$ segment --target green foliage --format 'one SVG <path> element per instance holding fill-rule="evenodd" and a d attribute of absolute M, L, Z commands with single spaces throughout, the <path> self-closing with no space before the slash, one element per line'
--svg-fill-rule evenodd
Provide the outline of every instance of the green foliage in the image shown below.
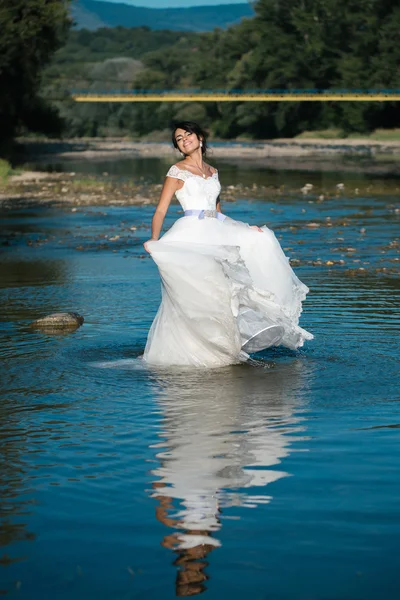
<path fill-rule="evenodd" d="M 0 182 L 5 182 L 12 173 L 12 168 L 9 162 L 3 159 L 0 159 Z"/>
<path fill-rule="evenodd" d="M 379 87 L 400 88 L 399 51 L 400 12 L 392 3 L 378 0 L 260 0 L 255 4 L 256 18 L 238 29 L 249 28 L 258 35 L 258 40 L 236 65 L 230 76 L 232 86 L 244 89 L 254 88 L 275 89 L 369 89 Z M 258 106 L 252 115 L 249 109 L 238 107 L 237 116 L 249 133 L 258 137 L 273 135 L 289 136 L 298 134 L 301 130 L 335 126 L 347 131 L 365 131 L 380 124 L 388 112 L 388 106 L 382 103 L 285 103 Z M 384 82 L 379 70 L 388 60 L 390 65 L 385 71 L 386 78 Z M 387 30 L 391 41 L 381 35 Z"/>
<path fill-rule="evenodd" d="M 66 44 L 55 54 L 55 65 L 64 64 L 98 62 L 121 56 L 136 59 L 140 59 L 147 53 L 171 46 L 182 38 L 191 37 L 196 40 L 196 34 L 179 33 L 171 31 L 152 31 L 147 27 L 127 28 L 122 27 L 102 28 L 92 32 L 87 30 L 71 31 Z"/>
<path fill-rule="evenodd" d="M 98 136 L 125 135 L 142 136 L 153 131 L 164 130 L 174 118 L 176 107 L 170 105 L 152 104 L 148 106 L 128 104 L 77 104 L 70 99 L 71 90 L 85 90 L 96 91 L 142 89 L 163 89 L 181 85 L 180 69 L 184 59 L 198 43 L 200 38 L 197 34 L 179 34 L 167 31 L 151 31 L 146 28 L 127 29 L 120 27 L 113 29 L 100 29 L 94 32 L 84 31 L 72 31 L 66 46 L 57 52 L 52 63 L 46 70 L 43 77 L 42 96 L 52 99 L 65 123 L 64 135 L 77 136 Z"/>
<path fill-rule="evenodd" d="M 68 16 L 68 3 L 62 0 L 0 0 L 0 21 L 1 25 L 0 48 L 0 129 L 4 138 L 12 136 L 17 127 L 27 125 L 30 129 L 43 126 L 44 102 L 37 97 L 41 70 L 50 60 L 54 51 L 63 43 L 70 23 Z M 50 117 L 54 126 L 57 119 L 52 110 Z"/>
<path fill-rule="evenodd" d="M 353 133 L 346 136 L 341 129 L 332 129 L 313 131 L 303 131 L 296 139 L 341 139 L 345 137 L 352 139 L 366 139 L 370 141 L 380 141 L 384 142 L 391 141 L 400 141 L 400 129 L 379 129 L 367 134 L 357 133 Z"/>
<path fill-rule="evenodd" d="M 172 120 L 185 118 L 198 120 L 216 136 L 224 138 L 244 137 L 251 139 L 294 136 L 306 131 L 335 129 L 348 136 L 355 132 L 366 134 L 374 129 L 400 127 L 400 112 L 396 102 L 284 102 L 220 103 L 76 104 L 69 98 L 72 90 L 166 90 L 171 89 L 232 90 L 277 89 L 289 91 L 299 89 L 400 89 L 400 7 L 388 0 L 259 0 L 254 4 L 255 16 L 225 30 L 218 29 L 202 34 L 165 31 L 152 31 L 145 27 L 131 29 L 119 27 L 94 31 L 72 31 L 65 46 L 57 52 L 52 63 L 44 73 L 40 97 L 53 99 L 53 107 L 59 110 L 65 124 L 64 134 L 74 136 L 120 135 L 147 136 L 154 132 L 162 136 Z M 33 4 L 54 6 L 56 0 L 33 0 Z M 0 78 L 3 58 L 0 53 Z M 41 115 L 38 103 L 35 114 Z"/>

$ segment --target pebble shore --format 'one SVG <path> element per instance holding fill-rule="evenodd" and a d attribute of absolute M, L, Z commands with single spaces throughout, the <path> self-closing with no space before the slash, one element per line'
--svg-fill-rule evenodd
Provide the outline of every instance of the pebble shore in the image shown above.
<path fill-rule="evenodd" d="M 26 171 L 17 175 L 13 175 L 5 182 L 0 182 L 0 206 L 5 207 L 32 204 L 60 206 L 95 206 L 140 205 L 157 204 L 163 184 L 148 184 L 134 180 L 121 180 L 109 176 L 105 173 L 101 176 L 82 176 L 73 172 L 69 173 L 54 173 Z M 238 199 L 245 198 L 273 200 L 283 195 L 299 195 L 321 203 L 332 197 L 340 197 L 344 192 L 347 196 L 393 194 L 400 195 L 400 184 L 385 185 L 380 182 L 374 184 L 366 183 L 363 188 L 346 189 L 344 184 L 339 182 L 330 189 L 319 189 L 306 182 L 306 175 L 304 186 L 297 189 L 289 186 L 269 186 L 253 184 L 249 187 L 242 184 L 224 186 L 221 198 L 223 202 L 233 202 Z"/>

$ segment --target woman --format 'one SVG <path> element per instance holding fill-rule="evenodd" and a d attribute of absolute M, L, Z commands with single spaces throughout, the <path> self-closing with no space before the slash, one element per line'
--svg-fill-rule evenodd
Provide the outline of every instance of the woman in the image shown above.
<path fill-rule="evenodd" d="M 203 367 L 219 367 L 245 361 L 249 354 L 272 346 L 283 345 L 294 350 L 314 336 L 298 326 L 302 302 L 309 289 L 297 278 L 273 233 L 266 227 L 255 227 L 233 220 L 222 214 L 219 199 L 221 189 L 217 171 L 203 160 L 207 150 L 206 134 L 195 122 L 182 122 L 175 125 L 172 134 L 173 144 L 185 157 L 168 171 L 159 202 L 152 220 L 152 237 L 144 245 L 159 268 L 162 284 L 162 302 L 149 334 L 143 358 L 151 365 L 181 365 Z M 175 193 L 185 213 L 158 242 L 165 216 Z"/>

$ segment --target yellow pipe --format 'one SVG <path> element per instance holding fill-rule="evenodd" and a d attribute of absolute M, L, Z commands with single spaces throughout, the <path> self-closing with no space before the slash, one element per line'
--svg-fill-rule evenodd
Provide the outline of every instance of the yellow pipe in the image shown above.
<path fill-rule="evenodd" d="M 169 93 L 164 94 L 76 94 L 71 97 L 77 102 L 233 102 L 281 102 L 279 101 L 290 102 L 309 101 L 313 102 L 328 101 L 400 101 L 400 93 L 387 94 L 383 93 L 370 94 L 344 93 L 332 94 L 328 93 L 314 94 L 301 93 L 297 94 L 286 93 L 282 94 L 188 94 Z"/>

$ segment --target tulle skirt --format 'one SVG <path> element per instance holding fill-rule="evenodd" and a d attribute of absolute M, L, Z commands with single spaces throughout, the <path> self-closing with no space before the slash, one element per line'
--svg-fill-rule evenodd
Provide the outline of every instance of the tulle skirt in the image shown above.
<path fill-rule="evenodd" d="M 274 346 L 282 345 L 295 350 L 314 337 L 298 325 L 303 300 L 309 290 L 295 275 L 273 232 L 264 226 L 261 232 L 244 223 L 227 218 L 223 221 L 213 218 L 200 219 L 194 216 L 180 218 L 160 240 L 148 243 L 148 248 L 159 270 L 162 284 L 162 302 L 149 333 L 143 360 L 152 365 L 175 365 L 205 367 L 220 367 L 246 360 L 249 354 Z"/>

